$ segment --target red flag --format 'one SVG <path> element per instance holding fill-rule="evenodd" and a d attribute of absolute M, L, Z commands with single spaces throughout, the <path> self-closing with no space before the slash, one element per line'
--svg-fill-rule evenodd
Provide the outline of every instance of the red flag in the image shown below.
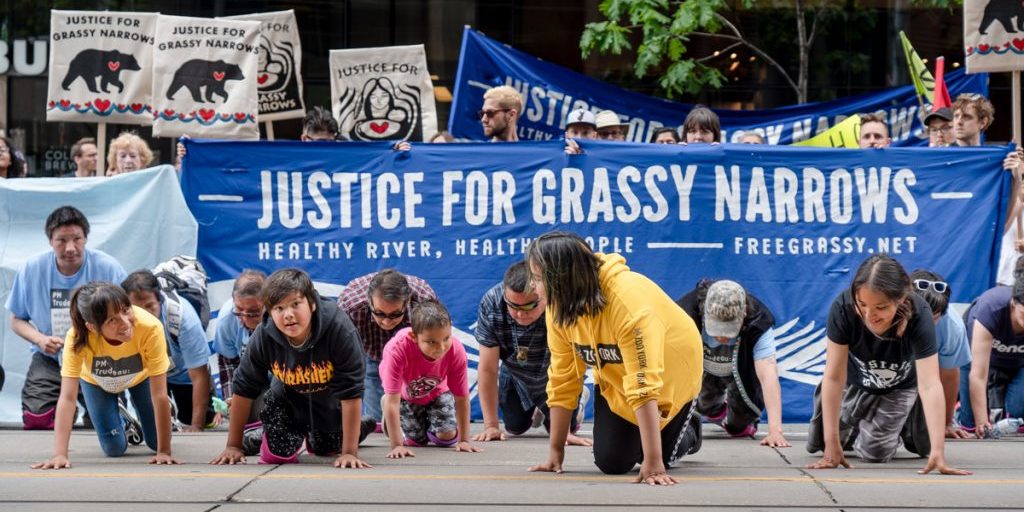
<path fill-rule="evenodd" d="M 938 57 L 936 60 L 935 82 L 933 98 L 933 111 L 942 108 L 951 108 L 951 101 L 947 87 L 944 80 L 944 57 Z"/>

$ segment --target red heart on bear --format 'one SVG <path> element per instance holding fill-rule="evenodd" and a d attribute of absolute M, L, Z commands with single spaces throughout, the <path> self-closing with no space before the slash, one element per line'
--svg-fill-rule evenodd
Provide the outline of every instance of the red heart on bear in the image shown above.
<path fill-rule="evenodd" d="M 371 121 L 370 126 L 371 130 L 378 134 L 383 134 L 387 130 L 389 126 L 389 122 L 384 122 L 379 124 Z"/>
<path fill-rule="evenodd" d="M 99 112 L 106 112 L 110 108 L 111 104 L 110 100 L 102 99 L 98 99 L 93 102 L 95 106 Z"/>
<path fill-rule="evenodd" d="M 59 102 L 62 108 L 67 109 L 70 105 L 70 101 L 68 100 L 60 100 L 60 102 Z"/>
<path fill-rule="evenodd" d="M 243 121 L 246 119 L 247 115 L 246 113 L 235 113 L 234 115 L 237 120 L 239 121 Z"/>
<path fill-rule="evenodd" d="M 115 72 L 119 69 L 120 65 L 120 63 L 116 61 L 107 61 L 107 66 L 110 71 Z"/>
<path fill-rule="evenodd" d="M 979 44 L 978 47 L 979 52 L 986 53 L 990 48 L 991 47 L 987 44 Z"/>
<path fill-rule="evenodd" d="M 265 74 L 262 74 L 258 76 L 257 80 L 259 85 L 263 84 L 269 79 L 269 75 Z"/>
<path fill-rule="evenodd" d="M 174 117 L 175 113 L 175 111 L 171 109 L 166 109 L 162 112 L 166 118 L 170 118 Z"/>
<path fill-rule="evenodd" d="M 216 114 L 215 110 L 207 109 L 200 109 L 197 114 L 205 121 L 210 121 Z"/>
<path fill-rule="evenodd" d="M 1024 50 L 1024 39 L 1018 38 L 1016 38 L 1012 40 L 1012 45 L 1018 50 Z"/>
<path fill-rule="evenodd" d="M 221 81 L 225 78 L 225 73 L 223 72 L 219 72 L 215 71 L 214 73 L 213 71 L 213 78 L 217 81 Z"/>
<path fill-rule="evenodd" d="M 130 109 L 135 113 L 140 113 L 143 109 L 143 105 L 139 103 L 135 103 L 130 105 Z"/>

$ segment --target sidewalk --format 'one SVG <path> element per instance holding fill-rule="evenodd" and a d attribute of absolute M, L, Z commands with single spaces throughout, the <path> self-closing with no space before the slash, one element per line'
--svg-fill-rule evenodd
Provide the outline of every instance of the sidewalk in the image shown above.
<path fill-rule="evenodd" d="M 818 459 L 804 451 L 804 425 L 786 425 L 787 436 L 795 447 L 777 450 L 758 446 L 756 441 L 728 439 L 718 427 L 706 426 L 702 451 L 684 459 L 672 473 L 681 483 L 667 489 L 629 484 L 630 477 L 603 476 L 593 464 L 590 448 L 568 447 L 564 474 L 527 473 L 526 467 L 546 459 L 548 441 L 541 430 L 501 443 L 478 443 L 487 449 L 481 454 L 464 454 L 438 448 L 416 448 L 416 458 L 393 461 L 384 458 L 388 442 L 382 434 L 371 435 L 359 453 L 376 468 L 369 470 L 345 470 L 329 467 L 330 460 L 304 455 L 303 464 L 287 466 L 244 465 L 211 467 L 205 463 L 222 449 L 226 433 L 174 434 L 174 453 L 188 464 L 158 467 L 147 465 L 149 450 L 133 446 L 125 458 L 103 458 L 92 431 L 74 431 L 71 442 L 72 470 L 32 471 L 27 466 L 48 457 L 52 450 L 52 433 L 0 430 L 0 509 L 23 511 L 84 510 L 109 511 L 112 504 L 145 512 L 165 511 L 282 510 L 286 505 L 301 504 L 304 511 L 337 510 L 340 504 L 347 510 L 553 510 L 642 507 L 646 510 L 680 506 L 698 510 L 806 510 L 1021 509 L 1024 505 L 1024 437 L 994 441 L 958 441 L 947 445 L 947 456 L 953 465 L 976 472 L 967 478 L 916 474 L 923 461 L 902 450 L 896 462 L 876 466 L 851 459 L 854 470 L 803 470 L 804 465 Z"/>

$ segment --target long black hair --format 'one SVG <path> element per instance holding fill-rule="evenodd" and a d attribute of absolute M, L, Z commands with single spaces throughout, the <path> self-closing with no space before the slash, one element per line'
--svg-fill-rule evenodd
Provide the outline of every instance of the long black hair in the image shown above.
<path fill-rule="evenodd" d="M 865 287 L 874 291 L 881 293 L 891 300 L 897 303 L 897 310 L 893 322 L 897 336 L 902 336 L 913 315 L 913 308 L 910 299 L 912 292 L 911 280 L 902 265 L 887 254 L 877 254 L 870 257 L 861 264 L 851 284 L 850 293 L 855 305 L 857 300 L 857 291 Z M 862 317 L 859 307 L 854 307 Z"/>
<path fill-rule="evenodd" d="M 72 350 L 77 352 L 87 345 L 89 332 L 87 323 L 93 324 L 97 329 L 105 323 L 111 310 L 119 312 L 131 307 L 131 303 L 127 294 L 123 289 L 113 283 L 98 281 L 92 281 L 74 290 L 70 300 L 70 314 L 74 335 Z"/>
<path fill-rule="evenodd" d="M 535 265 L 539 269 L 546 294 L 548 306 L 552 309 L 554 323 L 562 327 L 567 327 L 575 323 L 580 317 L 599 314 L 604 308 L 607 301 L 601 289 L 598 272 L 602 262 L 593 252 L 585 240 L 573 233 L 554 231 L 542 235 L 531 242 L 527 252 L 527 260 L 531 267 Z"/>

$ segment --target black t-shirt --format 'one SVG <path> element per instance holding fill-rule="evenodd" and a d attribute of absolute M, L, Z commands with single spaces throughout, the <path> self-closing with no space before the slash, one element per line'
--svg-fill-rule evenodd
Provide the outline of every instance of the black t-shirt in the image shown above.
<path fill-rule="evenodd" d="M 848 346 L 849 351 L 847 383 L 877 394 L 896 389 L 907 389 L 916 386 L 915 361 L 938 353 L 931 310 L 927 303 L 915 294 L 911 294 L 913 314 L 902 336 L 897 336 L 895 326 L 880 337 L 872 333 L 858 314 L 849 289 L 834 300 L 828 317 L 827 332 L 828 338 L 838 344 Z"/>

